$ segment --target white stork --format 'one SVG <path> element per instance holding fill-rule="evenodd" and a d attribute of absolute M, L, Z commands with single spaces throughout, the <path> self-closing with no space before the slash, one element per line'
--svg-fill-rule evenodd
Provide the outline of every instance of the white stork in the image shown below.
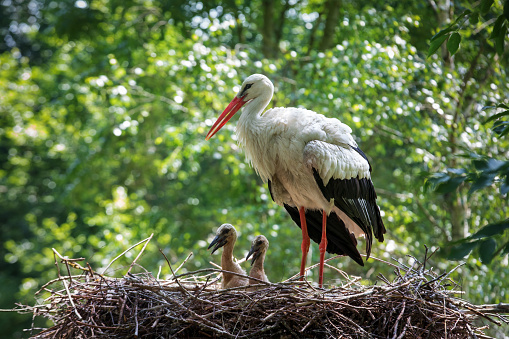
<path fill-rule="evenodd" d="M 266 237 L 262 235 L 258 235 L 252 242 L 251 248 L 246 257 L 247 261 L 252 255 L 251 268 L 249 275 L 250 278 L 255 278 L 261 280 L 265 282 L 270 282 L 267 277 L 264 270 L 264 266 L 265 256 L 269 246 L 269 242 Z M 259 284 L 259 282 L 251 279 L 249 281 L 249 285 L 254 285 Z M 253 289 L 256 290 L 256 288 Z"/>
<path fill-rule="evenodd" d="M 364 236 L 366 240 L 366 252 L 369 259 L 373 234 L 382 243 L 386 231 L 376 201 L 377 197 L 370 177 L 371 167 L 366 156 L 358 147 L 351 134 L 351 128 L 336 119 L 326 117 L 313 111 L 299 108 L 274 108 L 263 112 L 272 98 L 274 89 L 272 82 L 263 74 L 253 74 L 244 81 L 240 90 L 209 131 L 206 137 L 207 141 L 226 124 L 240 108 L 244 106 L 236 130 L 239 142 L 243 145 L 246 156 L 264 182 L 267 182 L 272 199 L 278 204 L 284 206 L 294 221 L 302 230 L 302 256 L 300 275 L 304 276 L 306 259 L 310 244 L 309 238 L 320 244 L 319 286 L 323 287 L 323 272 L 325 252 L 348 255 L 360 265 L 365 265 L 356 246 L 358 236 Z"/>
<path fill-rule="evenodd" d="M 246 275 L 246 273 L 237 262 L 235 262 L 233 255 L 233 251 L 237 237 L 237 233 L 235 227 L 230 224 L 223 224 L 217 229 L 216 236 L 212 241 L 208 247 L 208 249 L 212 248 L 211 255 L 219 248 L 223 247 L 223 251 L 221 259 L 221 264 L 222 270 L 239 274 Z M 249 284 L 248 279 L 244 277 L 229 273 L 223 271 L 222 287 L 223 289 L 235 287 L 245 286 Z"/>

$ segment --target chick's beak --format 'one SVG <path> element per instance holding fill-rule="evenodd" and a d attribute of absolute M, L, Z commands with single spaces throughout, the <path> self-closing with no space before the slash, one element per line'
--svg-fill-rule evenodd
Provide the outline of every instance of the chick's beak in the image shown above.
<path fill-rule="evenodd" d="M 247 256 L 246 255 L 246 260 L 248 260 L 252 254 L 253 257 L 251 262 L 251 266 L 253 265 L 256 260 L 257 260 L 261 253 L 258 247 L 254 246 L 252 246 Z"/>
<path fill-rule="evenodd" d="M 211 253 L 212 254 L 218 249 L 222 247 L 227 243 L 227 239 L 225 236 L 221 235 L 217 235 L 212 241 L 208 247 L 209 250 L 213 245 L 214 247 Z"/>

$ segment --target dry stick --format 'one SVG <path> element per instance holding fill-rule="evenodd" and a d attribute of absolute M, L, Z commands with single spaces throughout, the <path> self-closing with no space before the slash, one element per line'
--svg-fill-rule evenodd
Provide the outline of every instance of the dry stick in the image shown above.
<path fill-rule="evenodd" d="M 212 328 L 213 328 L 221 334 L 231 336 L 224 328 L 220 328 L 219 325 L 212 322 L 204 318 L 189 308 L 181 304 L 181 303 L 170 298 L 171 299 L 167 299 L 167 300 L 181 308 L 193 316 L 200 319 L 206 324 L 207 324 Z M 194 320 L 190 319 L 188 320 L 192 321 Z M 198 323 L 201 324 L 203 323 Z"/>
<path fill-rule="evenodd" d="M 365 330 L 358 324 L 354 321 L 348 317 L 347 317 L 340 313 L 334 310 L 329 310 L 333 313 L 334 313 L 341 318 L 342 318 L 359 329 L 364 335 L 368 334 L 366 330 Z"/>
<path fill-rule="evenodd" d="M 444 338 L 447 339 L 447 314 L 446 303 L 445 296 L 443 296 L 443 313 L 444 331 Z"/>
<path fill-rule="evenodd" d="M 509 313 L 509 304 L 507 303 L 500 303 L 498 304 L 489 304 L 477 306 L 477 308 L 482 310 L 485 313 Z"/>
<path fill-rule="evenodd" d="M 191 257 L 193 254 L 193 252 L 190 252 L 190 253 L 177 269 L 175 270 L 173 275 L 177 273 L 183 266 Z"/>
<path fill-rule="evenodd" d="M 220 269 L 222 268 L 222 266 L 215 263 L 211 261 L 208 262 L 217 268 Z"/>
<path fill-rule="evenodd" d="M 310 326 L 313 321 L 313 319 L 310 319 L 307 323 L 300 331 L 300 333 L 302 333 Z"/>
<path fill-rule="evenodd" d="M 50 285 L 51 285 L 56 282 L 64 280 L 71 280 L 71 278 L 80 278 L 83 276 L 81 275 L 75 275 L 71 276 L 61 276 L 58 278 L 51 280 L 43 285 L 36 293 L 35 291 L 35 295 L 37 295 L 43 291 L 44 290 Z"/>
<path fill-rule="evenodd" d="M 446 276 L 441 279 L 442 280 L 443 280 L 447 278 L 456 270 L 467 263 L 464 262 L 460 264 L 455 267 L 445 275 Z"/>
<path fill-rule="evenodd" d="M 283 281 L 285 282 L 290 281 L 296 278 L 299 279 L 300 277 L 300 272 L 296 274 L 285 280 Z M 337 255 L 335 256 L 324 260 L 324 263 L 326 263 L 337 258 L 345 256 L 346 255 Z M 319 263 L 318 263 L 316 264 L 315 264 L 306 268 L 305 267 L 305 272 L 310 271 L 310 270 L 319 266 Z"/>
<path fill-rule="evenodd" d="M 131 273 L 130 272 L 133 266 L 144 251 L 146 247 L 152 238 L 154 234 L 153 232 L 146 240 L 145 244 L 144 245 L 141 250 L 137 256 L 133 261 L 130 266 L 129 271 L 128 269 L 127 273 Z"/>
<path fill-rule="evenodd" d="M 325 262 L 325 266 L 330 268 L 336 271 L 342 275 L 343 277 L 344 278 L 349 281 L 348 285 L 350 285 L 352 284 L 354 280 L 345 272 L 333 266 L 326 263 Z"/>
<path fill-rule="evenodd" d="M 393 339 L 394 339 L 398 338 L 396 336 L 397 334 L 398 324 L 402 317 L 404 313 L 405 309 L 406 302 L 404 300 L 402 304 L 402 309 L 396 320 L 394 327 L 393 335 Z"/>
<path fill-rule="evenodd" d="M 66 280 L 63 280 L 63 284 L 67 292 L 68 296 L 70 302 L 73 307 L 75 313 L 81 321 L 83 319 L 82 317 L 77 310 L 76 306 L 75 305 L 68 287 L 67 282 Z"/>
<path fill-rule="evenodd" d="M 136 339 L 138 336 L 139 331 L 138 316 L 138 298 L 136 293 L 135 296 L 135 333 L 134 335 Z"/>
<path fill-rule="evenodd" d="M 121 257 L 132 249 L 141 244 L 148 241 L 152 238 L 153 234 L 151 236 L 131 246 L 116 257 L 109 263 L 105 269 L 104 269 L 102 274 L 106 274 L 105 273 L 113 263 Z"/>
<path fill-rule="evenodd" d="M 465 305 L 462 306 L 464 307 L 471 311 L 477 315 L 486 319 L 500 326 L 502 325 L 501 323 L 491 318 L 485 314 L 484 314 L 465 304 Z"/>
<path fill-rule="evenodd" d="M 408 319 L 407 317 L 407 321 L 401 333 L 396 339 L 403 339 L 406 333 L 407 328 L 410 324 L 411 327 L 410 319 L 411 321 L 411 317 L 410 315 Z"/>
<path fill-rule="evenodd" d="M 400 268 L 398 266 L 393 264 L 389 262 L 378 258 L 373 256 L 371 256 L 368 258 L 370 258 L 383 263 L 398 269 Z M 365 254 L 361 254 L 361 256 L 368 257 Z"/>
<path fill-rule="evenodd" d="M 54 255 L 53 253 L 54 257 L 54 263 L 57 269 L 57 273 L 59 278 L 61 277 L 60 269 L 58 265 L 58 263 L 56 257 L 56 253 L 58 253 L 57 251 L 52 248 Z"/>
<path fill-rule="evenodd" d="M 159 250 L 164 257 L 171 271 L 175 281 L 188 297 L 190 297 L 195 300 L 197 300 L 208 303 L 212 303 L 212 302 L 199 298 L 190 293 L 180 282 L 176 277 L 175 279 L 175 274 L 169 261 L 169 260 L 162 250 L 163 249 L 159 249 Z"/>

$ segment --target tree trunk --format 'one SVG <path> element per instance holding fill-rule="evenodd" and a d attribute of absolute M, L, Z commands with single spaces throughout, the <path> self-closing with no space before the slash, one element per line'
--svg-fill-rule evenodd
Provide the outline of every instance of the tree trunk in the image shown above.
<path fill-rule="evenodd" d="M 328 0 L 325 4 L 325 13 L 327 13 L 323 35 L 319 46 L 319 50 L 325 50 L 329 48 L 333 47 L 334 43 L 335 31 L 339 21 L 339 17 L 341 5 L 341 0 Z"/>
<path fill-rule="evenodd" d="M 262 49 L 263 54 L 268 58 L 272 58 L 276 56 L 278 51 L 278 43 L 276 40 L 276 34 L 274 20 L 274 1 L 270 0 L 262 0 L 263 12 L 263 27 L 261 28 L 263 40 Z"/>
<path fill-rule="evenodd" d="M 466 200 L 462 195 L 461 190 L 457 190 L 456 192 L 452 192 L 444 196 L 445 208 L 450 213 L 451 231 L 451 239 L 452 241 L 464 238 L 468 231 L 467 212 L 468 208 L 466 204 Z M 456 169 L 459 165 L 456 156 L 458 149 L 458 130 L 463 112 L 462 102 L 461 100 L 449 111 L 454 118 L 448 132 L 448 139 L 451 149 L 447 166 Z M 439 27 L 443 28 L 450 23 L 454 15 L 454 12 L 451 0 L 438 0 L 436 4 L 434 0 L 429 0 L 437 16 Z M 441 53 L 445 68 L 452 73 L 455 67 L 454 59 L 447 50 L 446 43 L 441 46 Z M 463 87 L 462 85 L 460 96 L 463 97 L 463 93 L 466 89 L 468 80 L 465 76 Z"/>

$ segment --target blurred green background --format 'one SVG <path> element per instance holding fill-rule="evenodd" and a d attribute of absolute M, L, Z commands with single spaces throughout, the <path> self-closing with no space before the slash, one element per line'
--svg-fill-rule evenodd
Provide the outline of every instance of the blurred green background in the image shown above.
<path fill-rule="evenodd" d="M 195 255 L 183 268 L 188 271 L 211 266 L 210 259 L 219 263 L 219 256 L 211 256 L 206 248 L 219 224 L 232 222 L 240 233 L 235 255 L 245 257 L 255 234 L 264 234 L 271 242 L 265 266 L 271 281 L 279 281 L 299 272 L 301 233 L 281 207 L 274 205 L 266 188 L 246 161 L 234 135 L 236 117 L 207 143 L 205 133 L 233 97 L 246 75 L 264 73 L 274 82 L 276 92 L 270 106 L 302 106 L 349 124 L 373 167 L 373 178 L 387 230 L 386 242 L 374 244 L 373 255 L 390 261 L 392 256 L 406 263 L 413 261 L 408 255 L 423 259 L 426 244 L 431 249 L 442 248 L 430 261 L 437 270 L 451 270 L 461 261 L 467 263 L 453 273 L 467 299 L 475 303 L 509 302 L 508 139 L 507 114 L 486 123 L 488 117 L 505 112 L 509 90 L 507 78 L 508 52 L 504 50 L 507 37 L 509 6 L 501 1 L 400 0 L 396 1 L 336 0 L 168 1 L 132 0 L 3 0 L 0 4 L 0 282 L 0 309 L 40 302 L 33 293 L 57 275 L 52 248 L 71 258 L 83 257 L 96 269 L 104 267 L 126 248 L 155 233 L 139 263 L 156 275 L 161 265 L 162 277 L 171 273 L 158 249 L 162 248 L 172 263 L 180 263 L 191 251 Z M 331 263 L 373 284 L 378 273 L 392 277 L 392 268 L 371 260 L 362 268 L 346 257 Z M 1 313 L 0 326 L 7 337 L 24 337 L 23 328 L 30 328 L 31 315 Z M 140 248 L 118 260 L 108 272 L 111 276 L 122 276 Z M 450 27 L 446 35 L 431 42 L 437 52 L 428 57 L 430 40 L 440 29 Z M 325 273 L 325 281 L 333 284 L 338 274 L 330 270 Z M 311 264 L 318 261 L 317 244 L 312 244 Z M 502 338 L 504 331 L 496 329 L 490 333 Z"/>

